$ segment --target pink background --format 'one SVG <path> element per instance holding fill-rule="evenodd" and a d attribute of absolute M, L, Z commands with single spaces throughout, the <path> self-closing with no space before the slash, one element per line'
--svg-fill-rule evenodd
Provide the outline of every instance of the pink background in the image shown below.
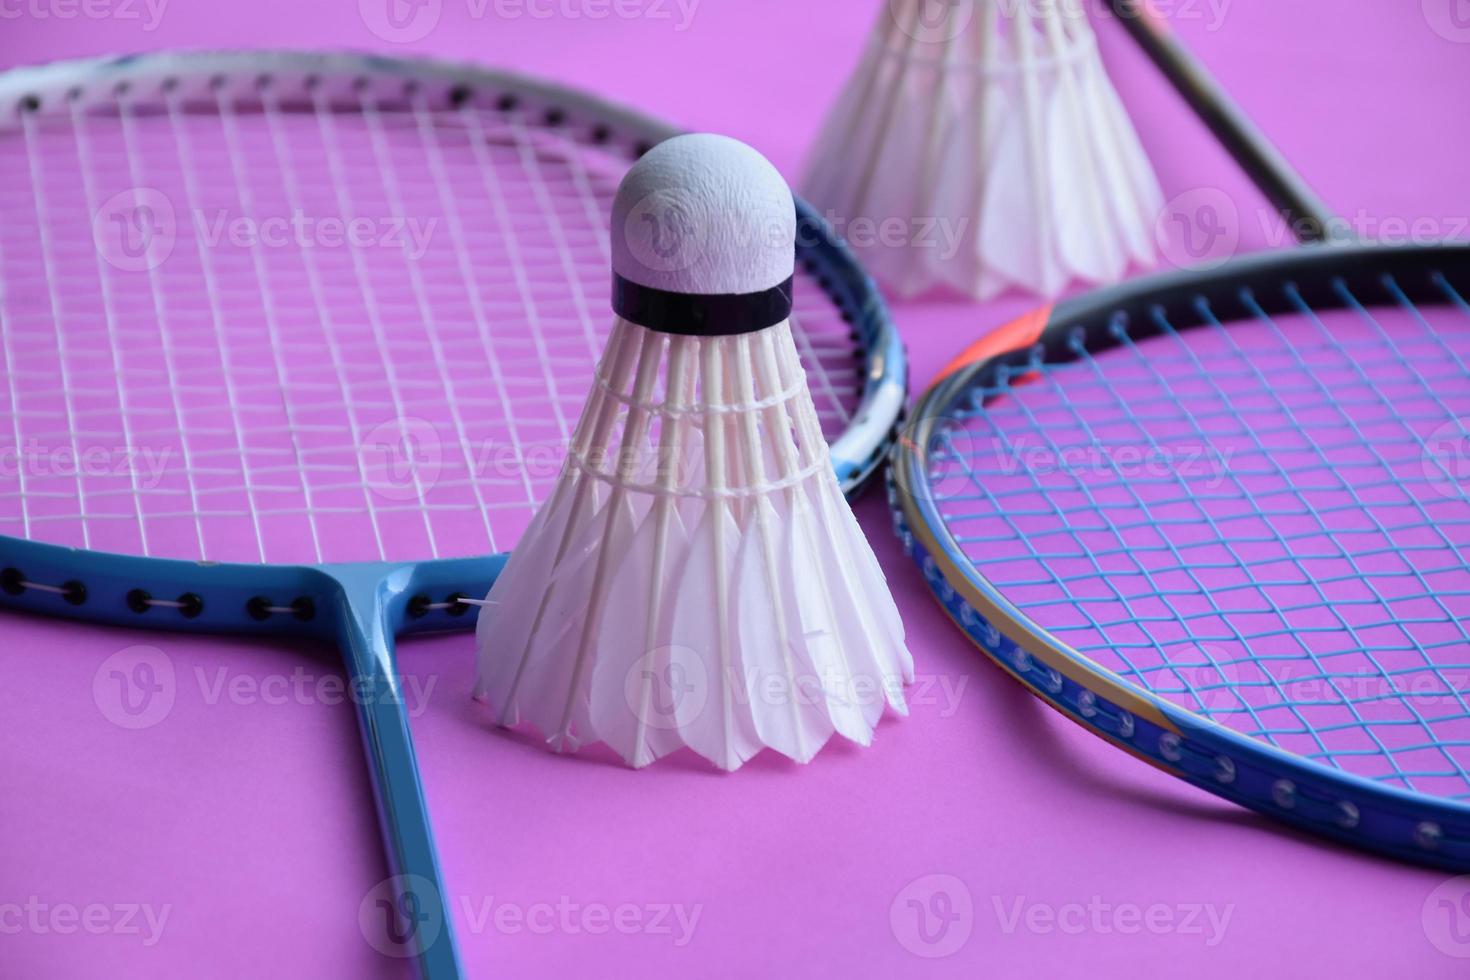
<path fill-rule="evenodd" d="M 943 618 L 891 538 L 880 493 L 858 505 L 903 610 L 921 678 L 910 719 L 884 722 L 870 751 L 834 745 L 806 768 L 765 756 L 732 777 L 677 759 L 636 774 L 601 760 L 556 758 L 526 741 L 488 732 L 470 703 L 471 641 L 466 635 L 405 643 L 401 666 L 430 696 L 415 700 L 415 730 L 465 957 L 474 976 L 985 976 L 1087 974 L 1461 976 L 1470 952 L 1470 907 L 1452 923 L 1439 901 L 1461 902 L 1470 882 L 1356 853 L 1282 828 L 1157 773 L 1061 720 L 1000 675 Z M 334 653 L 306 644 L 261 644 L 98 629 L 8 615 L 0 633 L 0 977 L 406 976 L 364 942 L 356 912 L 383 870 L 351 709 L 326 697 L 251 693 L 264 678 L 333 677 Z M 153 30 L 146 2 L 29 0 L 3 7 L 0 61 L 7 65 L 102 53 L 180 47 L 347 47 L 475 60 L 571 82 L 693 128 L 719 130 L 754 143 L 794 179 L 818 121 L 851 66 L 877 6 L 872 0 L 699 0 L 685 30 L 677 1 L 636 6 L 668 14 L 591 20 L 597 0 L 471 3 L 445 0 L 435 29 L 411 45 L 385 42 L 349 0 L 223 4 L 169 0 Z M 1292 2 L 1180 0 L 1169 4 L 1179 30 L 1334 207 L 1372 234 L 1384 219 L 1429 219 L 1443 234 L 1465 236 L 1470 34 L 1449 17 L 1455 0 L 1393 3 Z M 1242 249 L 1281 243 L 1258 198 L 1111 22 L 1099 26 L 1105 57 L 1170 195 L 1229 196 Z M 91 681 L 106 658 L 137 644 L 156 648 L 175 671 L 177 696 L 166 718 L 144 731 L 120 729 L 99 712 Z M 919 387 L 970 338 L 1028 305 L 938 300 L 895 306 Z M 169 910 L 160 939 L 119 927 L 95 936 L 50 913 L 95 905 Z M 599 913 L 621 907 L 631 933 L 594 933 Z M 551 927 L 517 928 L 503 906 Z M 670 905 L 699 916 L 686 937 Z M 929 909 L 926 935 L 910 901 Z M 242 693 L 213 697 L 221 680 Z"/>

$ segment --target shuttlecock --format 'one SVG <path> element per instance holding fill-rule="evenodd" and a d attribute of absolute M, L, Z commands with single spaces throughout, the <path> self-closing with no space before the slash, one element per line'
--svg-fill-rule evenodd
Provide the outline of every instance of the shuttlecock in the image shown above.
<path fill-rule="evenodd" d="M 803 186 L 804 194 L 861 253 L 867 268 L 884 286 L 905 297 L 945 285 L 981 300 L 1012 287 L 1051 297 L 1075 280 L 1097 283 L 1118 280 L 1132 263 L 1149 266 L 1155 258 L 1154 230 L 1163 202 L 1157 179 L 1101 62 L 1094 33 L 1078 0 L 887 0 L 862 58 L 820 133 Z"/>
<path fill-rule="evenodd" d="M 839 488 L 790 331 L 795 215 L 791 193 L 775 169 L 750 147 L 722 136 L 692 135 L 665 140 L 637 162 L 619 187 L 613 210 L 614 327 L 556 485 L 490 592 L 478 624 L 478 694 L 502 725 L 532 725 L 559 751 L 601 741 L 638 767 L 685 746 L 724 769 L 733 770 L 765 747 L 805 762 L 835 733 L 866 745 L 886 706 L 906 714 L 902 686 L 913 678 L 900 620 L 877 562 Z"/>

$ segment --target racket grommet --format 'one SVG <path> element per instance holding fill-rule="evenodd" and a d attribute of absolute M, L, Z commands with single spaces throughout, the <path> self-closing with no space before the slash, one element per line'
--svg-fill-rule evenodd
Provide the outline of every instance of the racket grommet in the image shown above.
<path fill-rule="evenodd" d="M 559 126 L 564 123 L 566 119 L 566 115 L 565 111 L 557 107 L 552 107 L 545 112 L 544 117 L 544 122 L 549 126 Z"/>
<path fill-rule="evenodd" d="M 417 594 L 410 599 L 407 605 L 407 613 L 412 618 L 421 618 L 429 613 L 431 604 L 431 600 L 427 595 L 421 594 Z"/>
<path fill-rule="evenodd" d="M 130 611 L 140 615 L 148 612 L 151 608 L 151 595 L 145 590 L 136 588 L 126 593 L 125 602 Z"/>
<path fill-rule="evenodd" d="M 1349 801 L 1343 800 L 1338 803 L 1337 808 L 1338 812 L 1337 823 L 1345 829 L 1353 829 L 1357 827 L 1360 821 L 1360 812 L 1357 806 Z"/>
<path fill-rule="evenodd" d="M 1131 739 L 1136 731 L 1136 724 L 1133 716 L 1126 712 L 1120 712 L 1118 720 L 1118 734 L 1121 739 Z"/>
<path fill-rule="evenodd" d="M 313 600 L 306 596 L 301 596 L 292 601 L 290 608 L 294 617 L 299 621 L 305 622 L 313 619 L 315 615 L 315 605 Z"/>
<path fill-rule="evenodd" d="M 457 109 L 460 108 L 471 99 L 473 92 L 469 86 L 463 85 L 457 85 L 449 90 L 447 98 L 450 106 Z"/>
<path fill-rule="evenodd" d="M 63 583 L 61 595 L 66 602 L 75 606 L 79 606 L 85 603 L 87 599 L 87 590 L 82 582 L 75 580 L 70 580 Z"/>
<path fill-rule="evenodd" d="M 248 615 L 256 621 L 263 621 L 270 618 L 272 602 L 268 597 L 256 596 L 247 601 L 245 608 Z"/>
<path fill-rule="evenodd" d="M 190 619 L 196 618 L 202 612 L 204 603 L 201 597 L 194 593 L 185 593 L 178 598 L 179 610 L 184 617 Z"/>
<path fill-rule="evenodd" d="M 1235 781 L 1237 772 L 1235 764 L 1229 757 L 1221 755 L 1216 758 L 1215 762 L 1214 777 L 1219 783 L 1228 785 Z"/>
<path fill-rule="evenodd" d="M 603 124 L 599 124 L 592 129 L 590 136 L 592 143 L 599 145 L 608 143 L 611 138 L 612 133 L 609 127 Z"/>
<path fill-rule="evenodd" d="M 27 94 L 20 99 L 19 106 L 22 111 L 27 112 L 32 112 L 36 111 L 40 108 L 41 102 L 40 98 L 36 95 L 32 94 Z"/>
<path fill-rule="evenodd" d="M 456 592 L 448 596 L 446 600 L 448 604 L 447 612 L 452 616 L 463 616 L 471 609 L 470 605 L 462 601 L 466 597 L 464 593 L 460 592 Z"/>
<path fill-rule="evenodd" d="M 517 96 L 508 93 L 499 97 L 496 103 L 496 108 L 501 112 L 510 112 L 517 108 L 519 104 L 519 100 Z"/>
<path fill-rule="evenodd" d="M 0 591 L 12 596 L 22 594 L 25 590 L 25 578 L 19 569 L 14 567 L 7 567 L 0 571 Z"/>
<path fill-rule="evenodd" d="M 652 149 L 652 145 L 646 141 L 641 141 L 634 145 L 633 151 L 636 158 L 640 158 L 647 154 Z"/>
<path fill-rule="evenodd" d="M 1291 809 L 1295 807 L 1297 792 L 1295 784 L 1291 780 L 1279 779 L 1272 786 L 1272 797 L 1275 804 L 1283 809 Z"/>
<path fill-rule="evenodd" d="M 1182 759 L 1182 739 L 1178 734 L 1171 732 L 1164 732 L 1159 739 L 1159 751 L 1162 757 L 1168 761 L 1176 763 Z"/>
<path fill-rule="evenodd" d="M 1416 826 L 1414 834 L 1415 844 L 1426 850 L 1436 850 L 1443 835 L 1442 829 L 1437 823 L 1430 821 L 1423 821 Z"/>

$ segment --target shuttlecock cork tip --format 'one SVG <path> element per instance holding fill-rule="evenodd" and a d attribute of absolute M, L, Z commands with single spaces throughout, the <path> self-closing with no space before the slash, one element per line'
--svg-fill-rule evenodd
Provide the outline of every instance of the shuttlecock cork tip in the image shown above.
<path fill-rule="evenodd" d="M 658 331 L 703 335 L 728 335 L 764 329 L 790 317 L 796 226 L 795 207 L 791 191 L 779 173 L 760 153 L 735 139 L 711 134 L 693 134 L 669 138 L 646 153 L 625 176 L 614 200 L 612 222 L 614 309 L 621 317 Z"/>

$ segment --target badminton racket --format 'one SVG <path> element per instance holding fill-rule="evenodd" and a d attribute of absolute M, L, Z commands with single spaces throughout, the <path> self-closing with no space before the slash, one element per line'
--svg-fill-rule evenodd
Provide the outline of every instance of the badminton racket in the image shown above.
<path fill-rule="evenodd" d="M 0 192 L 0 414 L 0 493 L 0 603 L 12 609 L 160 630 L 316 635 L 340 643 L 352 683 L 397 902 L 409 931 L 402 947 L 426 977 L 457 977 L 460 969 L 393 655 L 396 634 L 472 627 L 470 596 L 483 596 L 554 479 L 611 323 L 609 218 L 612 195 L 632 161 L 673 129 L 582 94 L 509 75 L 439 64 L 341 55 L 228 53 L 160 55 L 19 69 L 0 76 L 0 159 L 11 178 Z M 879 297 L 847 253 L 803 207 L 793 330 L 842 485 L 852 492 L 874 471 L 892 437 L 905 397 L 905 358 Z"/>
<path fill-rule="evenodd" d="M 1446 244 L 1395 247 L 1346 241 L 1330 213 L 1153 12 L 1116 0 L 1114 11 L 1305 241 L 1327 242 L 1134 281 L 1043 308 L 984 337 L 952 363 L 920 400 L 890 473 L 897 531 L 947 613 L 1002 668 L 1067 717 L 1163 771 L 1279 820 L 1395 857 L 1461 870 L 1470 868 L 1470 468 L 1470 246 Z"/>

